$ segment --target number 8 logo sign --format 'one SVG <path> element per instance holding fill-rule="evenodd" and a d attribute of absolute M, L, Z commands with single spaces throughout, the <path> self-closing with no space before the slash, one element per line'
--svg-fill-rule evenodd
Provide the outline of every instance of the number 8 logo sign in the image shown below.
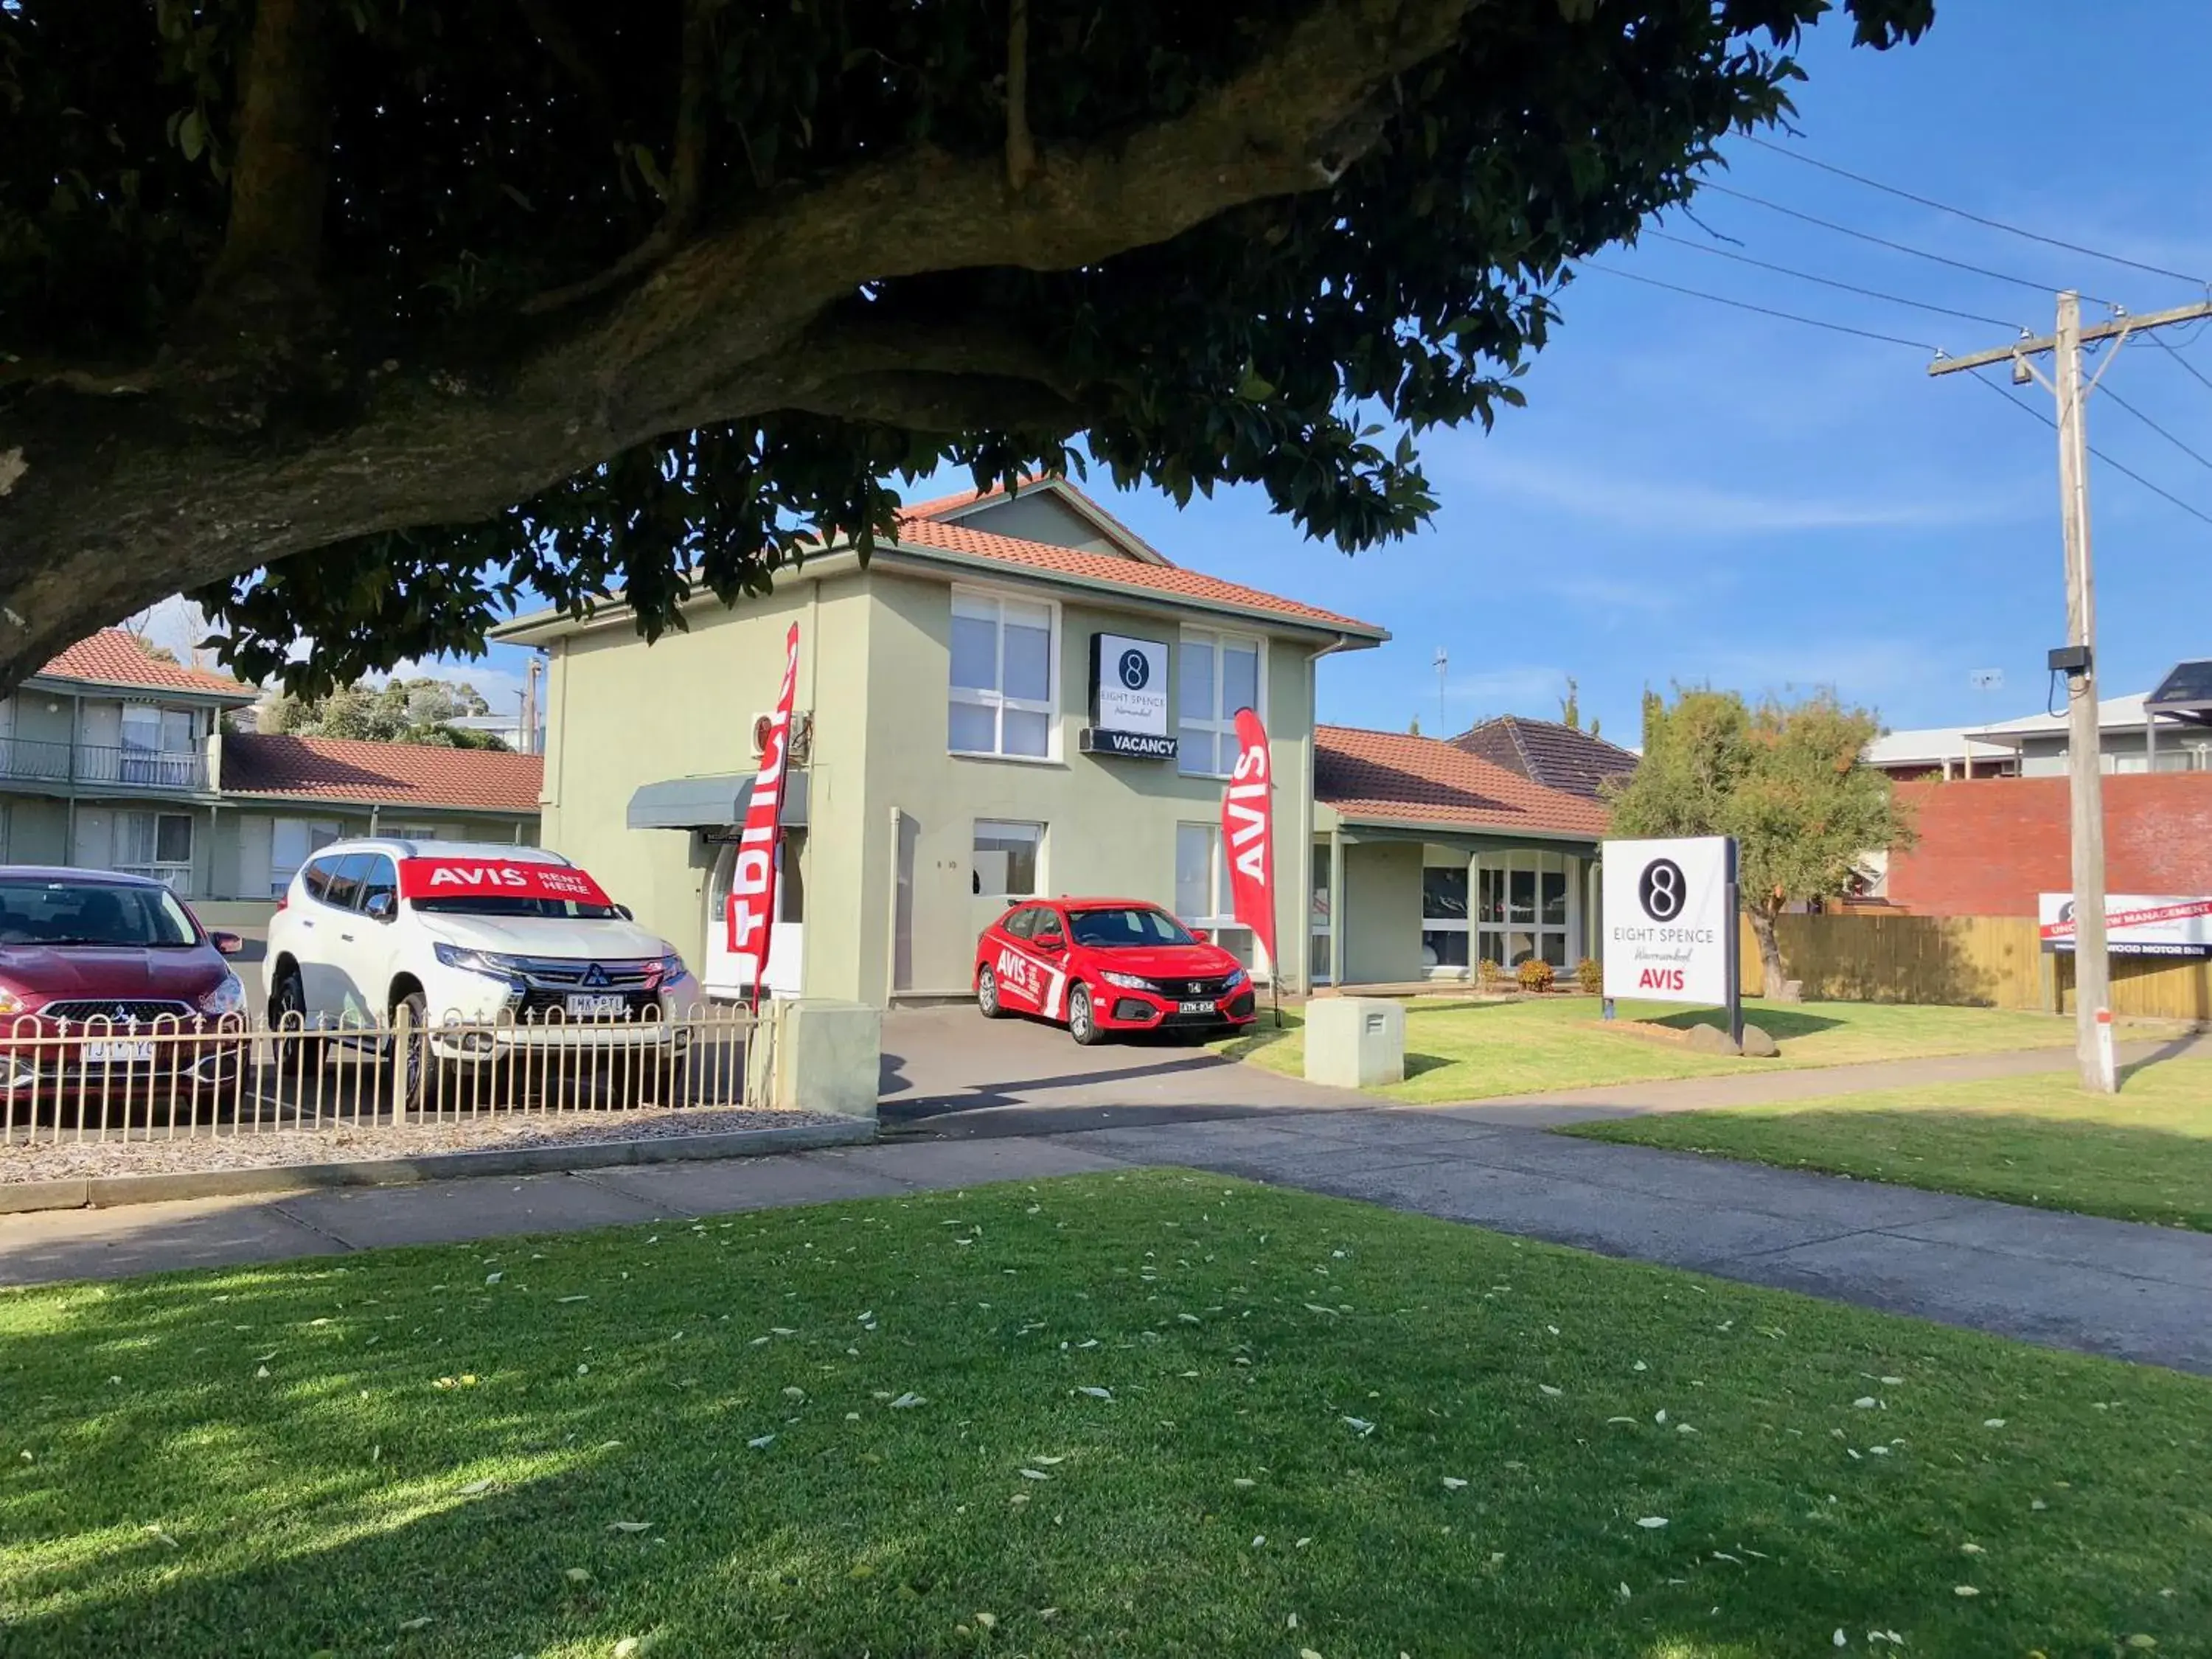
<path fill-rule="evenodd" d="M 1662 858 L 1654 860 L 1644 869 L 1638 882 L 1638 900 L 1644 910 L 1655 922 L 1670 922 L 1680 915 L 1686 901 L 1686 884 L 1683 871 L 1673 860 Z"/>

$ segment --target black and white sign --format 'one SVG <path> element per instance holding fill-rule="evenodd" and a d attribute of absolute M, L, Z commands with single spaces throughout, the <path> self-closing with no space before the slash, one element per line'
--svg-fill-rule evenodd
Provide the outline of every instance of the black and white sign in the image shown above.
<path fill-rule="evenodd" d="M 1169 735 L 1168 648 L 1165 642 L 1100 632 L 1093 637 L 1093 714 L 1095 726 L 1105 732 L 1163 737 Z"/>
<path fill-rule="evenodd" d="M 1734 843 L 1728 836 L 1604 842 L 1602 865 L 1604 995 L 1727 1006 L 1735 989 Z"/>
<path fill-rule="evenodd" d="M 1088 727 L 1079 733 L 1080 752 L 1148 760 L 1167 760 L 1175 758 L 1178 751 L 1176 738 L 1171 735 L 1156 735 Z"/>

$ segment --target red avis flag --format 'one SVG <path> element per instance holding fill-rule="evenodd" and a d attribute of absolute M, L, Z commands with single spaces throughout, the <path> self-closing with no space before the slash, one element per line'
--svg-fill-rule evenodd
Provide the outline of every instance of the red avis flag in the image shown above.
<path fill-rule="evenodd" d="M 799 629 L 794 622 L 787 636 L 787 661 L 777 703 L 763 744 L 760 766 L 750 793 L 735 860 L 727 908 L 727 946 L 731 953 L 750 961 L 756 998 L 764 985 L 775 910 L 777 848 L 788 740 L 798 668 Z"/>
<path fill-rule="evenodd" d="M 1277 958 L 1275 947 L 1272 820 L 1272 774 L 1267 734 L 1259 716 L 1249 708 L 1237 713 L 1236 726 L 1239 750 L 1223 802 L 1221 828 L 1229 866 L 1233 915 L 1239 923 L 1251 929 L 1265 951 L 1272 975 Z"/>

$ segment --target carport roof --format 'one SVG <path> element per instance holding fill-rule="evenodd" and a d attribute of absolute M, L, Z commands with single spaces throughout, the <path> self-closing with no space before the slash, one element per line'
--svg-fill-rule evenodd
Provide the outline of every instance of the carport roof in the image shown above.
<path fill-rule="evenodd" d="M 1526 832 L 1549 839 L 1567 836 L 1601 837 L 1609 816 L 1595 800 L 1551 789 L 1439 739 L 1349 727 L 1319 725 L 1315 732 L 1315 797 L 1346 821 L 1396 824 L 1434 823 L 1438 828 Z"/>

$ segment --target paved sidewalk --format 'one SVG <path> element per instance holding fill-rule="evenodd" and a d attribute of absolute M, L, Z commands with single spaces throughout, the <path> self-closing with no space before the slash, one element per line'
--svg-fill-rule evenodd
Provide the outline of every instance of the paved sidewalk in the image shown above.
<path fill-rule="evenodd" d="M 1636 1147 L 1581 1141 L 1436 1109 L 1303 1112 L 1032 1137 L 895 1142 L 769 1158 L 672 1164 L 521 1179 L 496 1179 L 0 1217 L 0 1283 L 22 1284 L 327 1255 L 379 1246 L 460 1242 L 527 1231 L 554 1231 L 1164 1164 L 1199 1167 L 2004 1334 L 2043 1344 L 2212 1373 L 2212 1236 L 2142 1226 Z"/>

